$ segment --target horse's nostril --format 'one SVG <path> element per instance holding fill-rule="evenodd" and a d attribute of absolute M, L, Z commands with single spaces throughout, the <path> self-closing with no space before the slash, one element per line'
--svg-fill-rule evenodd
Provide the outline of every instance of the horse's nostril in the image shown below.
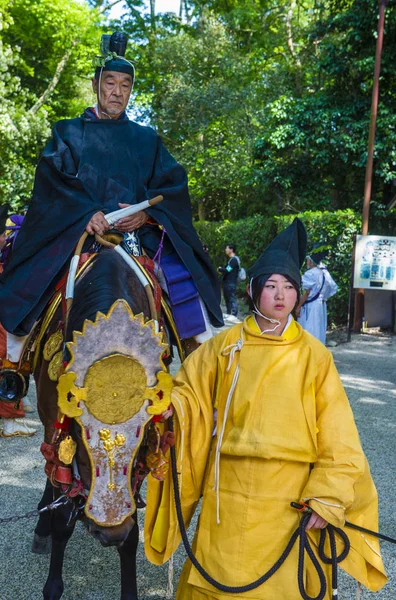
<path fill-rule="evenodd" d="M 96 524 L 92 521 L 88 519 L 87 526 L 88 530 L 95 539 L 104 547 L 108 547 L 112 546 L 119 547 L 123 545 L 135 524 L 135 522 L 130 516 L 122 525 L 114 527 L 102 527 Z"/>

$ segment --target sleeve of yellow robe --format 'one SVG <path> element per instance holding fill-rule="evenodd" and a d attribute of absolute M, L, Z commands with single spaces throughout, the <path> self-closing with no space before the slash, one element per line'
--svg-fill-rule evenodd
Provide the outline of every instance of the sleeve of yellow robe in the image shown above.
<path fill-rule="evenodd" d="M 314 465 L 309 479 L 301 497 L 309 502 L 310 506 L 326 520 L 337 527 L 342 527 L 347 520 L 374 531 L 378 531 L 378 510 L 377 493 L 371 477 L 369 467 L 361 446 L 352 411 L 331 355 L 329 352 L 318 366 L 318 373 L 315 384 L 318 459 Z M 351 550 L 346 560 L 342 562 L 341 567 L 370 590 L 375 592 L 384 585 L 387 580 L 382 562 L 378 540 L 374 537 L 364 536 L 359 532 L 346 528 L 345 530 L 351 542 Z"/>
<path fill-rule="evenodd" d="M 175 387 L 172 394 L 172 403 L 175 409 L 174 421 L 176 437 L 176 448 L 178 460 L 178 472 L 183 474 L 179 481 L 181 490 L 184 522 L 188 526 L 200 497 L 208 457 L 213 436 L 214 420 L 213 400 L 216 388 L 219 383 L 217 376 L 217 350 L 220 346 L 223 336 L 220 334 L 201 346 L 184 362 L 175 379 Z M 170 471 L 166 482 L 159 482 L 148 476 L 147 504 L 145 520 L 145 550 L 147 558 L 155 564 L 161 564 L 170 558 L 180 542 L 181 537 L 177 523 L 173 494 L 173 484 Z M 194 375 L 192 382 L 189 373 Z"/>
<path fill-rule="evenodd" d="M 309 479 L 303 493 L 303 498 L 311 500 L 310 504 L 318 513 L 335 526 L 343 526 L 345 519 L 345 510 L 351 506 L 354 499 L 354 484 L 365 471 L 365 461 L 354 419 L 349 403 L 330 353 L 326 353 L 318 366 L 318 374 L 314 383 L 316 411 L 317 449 L 318 458 L 313 468 Z M 311 499 L 318 498 L 320 503 Z"/>

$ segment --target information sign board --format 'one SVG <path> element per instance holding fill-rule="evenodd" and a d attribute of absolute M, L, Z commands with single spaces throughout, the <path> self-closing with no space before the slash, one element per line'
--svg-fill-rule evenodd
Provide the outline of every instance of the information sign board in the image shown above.
<path fill-rule="evenodd" d="M 360 288 L 379 289 L 388 291 L 392 290 L 396 290 L 396 237 L 368 235 L 358 235 L 356 239 L 354 281 L 354 288 Z"/>

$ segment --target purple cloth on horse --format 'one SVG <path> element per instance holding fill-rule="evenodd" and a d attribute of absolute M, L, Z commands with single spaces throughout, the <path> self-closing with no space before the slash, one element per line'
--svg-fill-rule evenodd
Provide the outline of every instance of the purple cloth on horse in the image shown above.
<path fill-rule="evenodd" d="M 6 225 L 6 231 L 11 231 L 7 238 L 7 242 L 1 253 L 0 264 L 4 266 L 6 265 L 11 251 L 13 248 L 18 234 L 24 219 L 23 215 L 14 214 L 9 217 L 9 219 L 14 225 Z"/>
<path fill-rule="evenodd" d="M 160 265 L 162 269 L 167 283 L 169 300 L 178 333 L 181 339 L 189 338 L 199 334 L 206 330 L 206 326 L 199 299 L 198 291 L 190 274 L 179 257 L 175 252 L 161 259 Z"/>

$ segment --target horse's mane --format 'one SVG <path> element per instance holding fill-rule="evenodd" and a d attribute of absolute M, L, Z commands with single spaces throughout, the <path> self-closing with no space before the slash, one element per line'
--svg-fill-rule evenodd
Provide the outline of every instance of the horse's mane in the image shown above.
<path fill-rule="evenodd" d="M 71 340 L 73 331 L 81 331 L 85 319 L 94 320 L 97 312 L 107 313 L 114 302 L 119 299 L 126 300 L 135 314 L 143 313 L 147 317 L 151 316 L 145 291 L 134 272 L 113 249 L 103 249 L 88 268 L 76 285 L 73 305 L 70 313 L 67 332 L 67 340 Z"/>

